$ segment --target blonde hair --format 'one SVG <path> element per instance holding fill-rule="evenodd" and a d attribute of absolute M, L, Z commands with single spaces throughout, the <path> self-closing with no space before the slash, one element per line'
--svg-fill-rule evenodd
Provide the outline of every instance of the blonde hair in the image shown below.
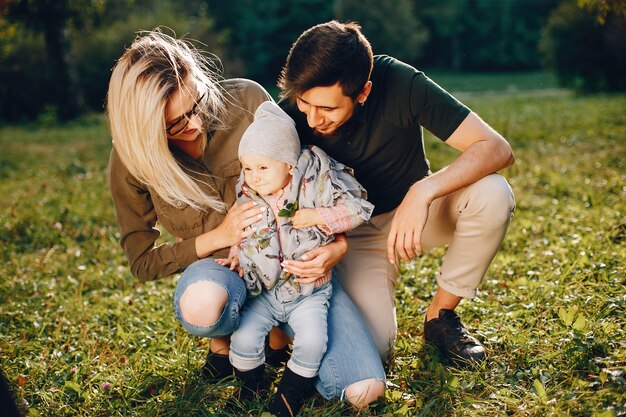
<path fill-rule="evenodd" d="M 205 122 L 201 140 L 205 150 L 207 132 L 224 127 L 226 109 L 223 95 L 217 83 L 218 79 L 214 64 L 187 40 L 173 38 L 157 29 L 139 35 L 118 61 L 113 70 L 107 96 L 107 113 L 114 146 L 122 162 L 134 177 L 151 188 L 168 204 L 174 205 L 179 201 L 201 210 L 211 209 L 225 212 L 225 205 L 216 190 L 200 178 L 193 179 L 186 170 L 181 167 L 169 149 L 166 132 L 165 109 L 169 98 L 178 90 L 195 84 L 200 95 L 206 94 L 198 107 Z M 204 184 L 209 192 L 199 186 L 199 182 Z"/>

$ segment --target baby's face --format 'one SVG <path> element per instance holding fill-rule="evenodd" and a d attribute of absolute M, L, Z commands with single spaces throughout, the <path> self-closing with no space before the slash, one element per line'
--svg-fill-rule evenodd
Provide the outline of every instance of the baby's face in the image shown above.
<path fill-rule="evenodd" d="M 288 184 L 291 179 L 290 168 L 292 167 L 288 164 L 269 157 L 256 155 L 242 155 L 240 159 L 246 182 L 248 186 L 262 196 L 275 194 Z"/>

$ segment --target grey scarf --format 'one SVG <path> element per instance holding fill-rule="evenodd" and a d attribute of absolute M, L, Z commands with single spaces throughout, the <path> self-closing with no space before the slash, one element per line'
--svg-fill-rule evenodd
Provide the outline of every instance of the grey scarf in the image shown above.
<path fill-rule="evenodd" d="M 318 227 L 310 227 L 298 230 L 293 227 L 290 219 L 298 209 L 308 208 L 331 207 L 341 204 L 347 207 L 355 218 L 355 225 L 369 220 L 374 206 L 366 200 L 367 193 L 354 177 L 351 169 L 331 158 L 319 148 L 313 146 L 303 150 L 293 171 L 292 181 L 283 189 L 283 208 L 276 217 L 266 201 L 247 186 L 242 171 L 236 187 L 238 205 L 252 200 L 267 208 L 263 218 L 254 225 L 258 231 L 238 244 L 239 262 L 244 271 L 244 278 L 250 295 L 255 296 L 261 293 L 262 289 L 270 290 L 275 288 L 277 298 L 284 302 L 293 301 L 301 295 L 305 296 L 311 294 L 315 284 L 300 284 L 294 281 L 295 276 L 284 272 L 280 264 L 284 260 L 299 260 L 302 255 L 317 247 L 325 245 L 334 239 L 334 235 L 327 235 Z"/>

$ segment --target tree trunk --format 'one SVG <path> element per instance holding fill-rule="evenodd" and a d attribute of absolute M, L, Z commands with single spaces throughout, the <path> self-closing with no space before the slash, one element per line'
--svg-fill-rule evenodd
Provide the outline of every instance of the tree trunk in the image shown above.
<path fill-rule="evenodd" d="M 67 27 L 68 15 L 66 0 L 45 0 L 45 9 L 43 22 L 47 53 L 54 83 L 51 87 L 55 93 L 60 119 L 65 120 L 75 117 L 85 110 L 85 104 L 78 80 L 78 75 L 70 56 L 71 44 L 69 31 Z"/>

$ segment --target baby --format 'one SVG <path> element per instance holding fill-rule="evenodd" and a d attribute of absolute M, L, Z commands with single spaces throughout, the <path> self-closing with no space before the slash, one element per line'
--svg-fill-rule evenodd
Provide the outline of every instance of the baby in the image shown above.
<path fill-rule="evenodd" d="M 239 155 L 242 171 L 237 187 L 237 200 L 239 204 L 252 200 L 267 208 L 263 219 L 254 225 L 255 232 L 232 249 L 229 258 L 217 260 L 222 265 L 238 268 L 247 285 L 250 297 L 241 313 L 240 325 L 231 337 L 230 360 L 245 389 L 255 392 L 259 389 L 264 371 L 264 340 L 271 328 L 286 322 L 294 332 L 293 350 L 274 398 L 270 402 L 269 411 L 278 416 L 297 414 L 313 384 L 327 344 L 327 308 L 331 295 L 330 272 L 312 284 L 299 284 L 294 276 L 282 270 L 281 262 L 288 260 L 300 260 L 302 255 L 333 240 L 335 234 L 351 230 L 370 218 L 374 206 L 366 200 L 366 192 L 354 178 L 352 170 L 333 160 L 317 147 L 301 150 L 298 135 L 293 120 L 274 102 L 268 101 L 259 106 L 253 122 L 245 132 L 239 146 Z"/>

